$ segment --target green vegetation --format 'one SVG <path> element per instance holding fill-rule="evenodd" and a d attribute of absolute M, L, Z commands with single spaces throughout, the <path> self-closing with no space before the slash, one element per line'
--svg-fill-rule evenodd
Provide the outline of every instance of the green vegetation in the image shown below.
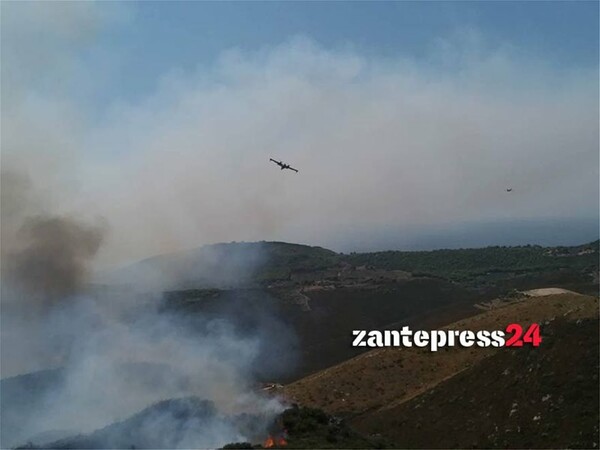
<path fill-rule="evenodd" d="M 511 278 L 536 277 L 539 283 L 547 282 L 550 274 L 559 275 L 560 283 L 583 286 L 591 292 L 592 279 L 589 275 L 597 271 L 599 241 L 572 247 L 555 247 L 527 246 L 425 251 L 389 251 L 366 253 L 339 254 L 327 249 L 291 243 L 262 241 L 253 243 L 237 242 L 207 246 L 181 254 L 160 256 L 137 263 L 158 273 L 176 273 L 180 280 L 173 285 L 173 289 L 211 287 L 264 285 L 277 281 L 287 281 L 300 274 L 318 277 L 334 276 L 341 269 L 364 266 L 385 270 L 402 270 L 417 276 L 436 277 L 463 284 L 467 287 L 488 286 L 503 282 Z M 521 278 L 515 286 L 504 286 L 508 288 L 526 288 Z M 125 271 L 121 279 L 136 278 Z M 327 270 L 333 271 L 327 275 L 320 273 Z"/>
<path fill-rule="evenodd" d="M 343 420 L 328 415 L 320 409 L 296 406 L 283 412 L 281 416 L 281 421 L 289 435 L 287 448 L 385 448 L 385 443 L 379 440 L 375 441 L 366 438 L 349 428 Z"/>
<path fill-rule="evenodd" d="M 504 273 L 517 274 L 564 269 L 571 269 L 579 271 L 590 271 L 598 266 L 598 241 L 578 247 L 555 247 L 549 248 L 538 246 L 501 247 L 497 246 L 478 249 L 464 249 L 408 252 L 402 251 L 388 251 L 371 253 L 353 254 L 346 257 L 346 261 L 355 266 L 367 265 L 388 270 L 403 270 L 419 275 L 440 277 L 460 282 L 471 280 L 479 276 L 487 276 Z"/>
<path fill-rule="evenodd" d="M 348 255 L 339 254 L 323 248 L 277 242 L 262 242 L 267 258 L 257 276 L 257 281 L 266 281 L 278 279 L 287 279 L 292 272 L 310 272 L 322 270 L 336 266 L 343 262 L 355 266 L 370 266 L 378 269 L 407 271 L 419 276 L 439 277 L 459 282 L 463 282 L 482 276 L 489 277 L 495 274 L 521 274 L 566 269 L 589 272 L 598 267 L 599 240 L 585 245 L 570 247 L 544 247 L 533 245 L 511 247 L 497 246 L 483 248 L 424 251 L 388 251 L 368 253 L 352 253 Z"/>
<path fill-rule="evenodd" d="M 322 270 L 337 265 L 340 260 L 339 255 L 332 251 L 319 247 L 312 247 L 303 245 L 280 242 L 263 242 L 261 244 L 266 255 L 265 262 L 259 271 L 256 276 L 257 281 L 266 281 L 288 279 L 292 272 L 308 272 Z"/>
<path fill-rule="evenodd" d="M 484 248 L 424 251 L 389 251 L 366 253 L 339 254 L 323 248 L 277 242 L 260 242 L 266 257 L 261 267 L 254 275 L 254 281 L 261 283 L 290 279 L 292 273 L 317 272 L 337 267 L 343 264 L 355 267 L 363 266 L 385 270 L 402 270 L 411 273 L 415 276 L 440 278 L 460 284 L 464 287 L 488 292 L 495 295 L 502 295 L 515 289 L 522 290 L 548 284 L 572 289 L 593 295 L 597 292 L 597 283 L 591 275 L 598 272 L 599 240 L 585 245 L 569 247 L 544 247 L 532 245 L 510 247 L 498 246 Z"/>
<path fill-rule="evenodd" d="M 312 247 L 303 245 L 278 242 L 265 243 L 268 260 L 267 266 L 275 268 L 283 266 L 293 271 L 307 271 L 323 269 L 339 263 L 339 255 L 330 250 L 319 247 Z"/>
<path fill-rule="evenodd" d="M 386 448 L 386 442 L 382 439 L 367 439 L 349 427 L 343 420 L 329 415 L 317 408 L 295 406 L 284 411 L 278 418 L 277 422 L 287 432 L 286 445 L 282 447 L 276 445 L 272 448 L 306 449 L 326 449 L 331 448 L 344 449 L 359 448 L 363 449 L 376 448 Z M 239 442 L 225 445 L 222 449 L 234 449 L 263 448 L 261 444 L 253 445 L 247 442 Z"/>
<path fill-rule="evenodd" d="M 237 442 L 239 443 L 234 443 L 226 444 L 223 448 L 224 450 L 227 449 L 251 449 L 255 448 L 251 443 L 247 442 Z"/>

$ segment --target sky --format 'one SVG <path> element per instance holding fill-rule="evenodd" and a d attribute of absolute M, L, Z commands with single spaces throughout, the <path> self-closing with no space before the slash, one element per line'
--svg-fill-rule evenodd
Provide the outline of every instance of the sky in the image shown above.
<path fill-rule="evenodd" d="M 282 240 L 329 246 L 344 251 L 424 242 L 419 230 L 436 234 L 435 244 L 451 247 L 462 224 L 527 223 L 527 240 L 535 239 L 531 224 L 553 224 L 543 243 L 597 238 L 598 188 L 598 2 L 56 2 L 48 3 L 2 1 L 2 137 L 3 225 L 16 232 L 26 217 L 42 213 L 74 216 L 90 222 L 101 222 L 109 232 L 98 257 L 99 265 L 114 264 L 219 241 Z M 486 239 L 479 234 L 477 245 L 506 243 L 496 227 L 491 227 Z M 271 156 L 299 167 L 298 175 L 267 164 Z"/>
<path fill-rule="evenodd" d="M 267 46 L 275 46 L 294 36 L 307 36 L 326 48 L 339 49 L 351 48 L 367 57 L 428 59 L 439 40 L 467 30 L 480 31 L 492 45 L 512 45 L 525 57 L 542 59 L 555 67 L 596 67 L 598 58 L 598 2 L 495 2 L 216 2 L 150 2 L 127 9 L 126 22 L 106 30 L 99 38 L 97 52 L 111 48 L 122 53 L 121 65 L 111 88 L 122 97 L 138 98 L 154 89 L 160 77 L 170 70 L 193 70 L 198 66 L 209 66 L 223 51 L 235 48 L 245 51 L 251 51 Z"/>

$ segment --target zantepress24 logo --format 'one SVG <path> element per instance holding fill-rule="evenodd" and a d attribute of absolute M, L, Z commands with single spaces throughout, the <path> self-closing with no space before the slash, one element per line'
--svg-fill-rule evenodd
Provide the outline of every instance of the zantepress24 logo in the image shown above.
<path fill-rule="evenodd" d="M 511 323 L 503 330 L 481 330 L 477 331 L 463 330 L 436 330 L 428 331 L 422 330 L 412 331 L 409 326 L 405 326 L 398 330 L 353 330 L 354 341 L 351 346 L 358 347 L 418 347 L 423 348 L 428 347 L 434 352 L 441 348 L 458 346 L 465 347 L 477 346 L 482 348 L 489 347 L 521 347 L 527 344 L 537 348 L 542 342 L 539 324 L 535 323 L 531 324 L 526 330 L 518 323 Z"/>

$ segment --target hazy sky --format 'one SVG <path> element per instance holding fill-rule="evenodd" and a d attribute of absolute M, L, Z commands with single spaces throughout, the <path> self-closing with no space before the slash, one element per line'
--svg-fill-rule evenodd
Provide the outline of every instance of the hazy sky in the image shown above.
<path fill-rule="evenodd" d="M 109 234 L 100 255 L 100 264 L 125 261 L 217 241 L 274 239 L 336 245 L 362 231 L 361 249 L 369 246 L 367 235 L 383 229 L 412 230 L 422 227 L 486 221 L 595 218 L 598 213 L 598 2 L 355 2 L 272 2 L 24 3 L 2 2 L 2 168 L 27 180 L 8 186 L 12 198 L 3 205 L 3 225 L 40 212 L 71 215 L 108 224 Z M 269 157 L 280 158 L 300 168 L 300 173 L 282 172 L 268 162 Z"/>
<path fill-rule="evenodd" d="M 116 97 L 138 100 L 154 91 L 161 77 L 173 70 L 193 71 L 199 67 L 211 66 L 224 50 L 236 48 L 243 52 L 254 51 L 266 46 L 276 46 L 296 35 L 307 36 L 328 49 L 353 49 L 364 57 L 409 58 L 431 62 L 431 52 L 444 40 L 458 33 L 469 30 L 482 33 L 490 46 L 513 46 L 513 50 L 528 58 L 542 59 L 556 69 L 563 67 L 596 67 L 598 59 L 598 2 L 565 2 L 361 2 L 154 2 L 122 6 L 119 21 L 99 31 L 93 43 L 85 49 L 88 64 L 96 70 L 106 71 L 104 58 L 110 58 L 111 79 L 97 95 L 109 102 Z"/>

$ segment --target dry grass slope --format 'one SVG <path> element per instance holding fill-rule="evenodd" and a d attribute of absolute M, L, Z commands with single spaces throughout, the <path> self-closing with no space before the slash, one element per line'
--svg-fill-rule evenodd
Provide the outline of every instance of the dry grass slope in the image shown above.
<path fill-rule="evenodd" d="M 329 413 L 354 417 L 396 407 L 429 390 L 489 357 L 507 349 L 485 348 L 464 348 L 456 347 L 432 353 L 428 349 L 406 348 L 396 348 L 376 349 L 285 386 L 283 392 L 288 399 L 303 405 L 321 408 Z M 598 298 L 571 293 L 527 298 L 451 324 L 444 328 L 460 330 L 503 329 L 510 323 L 519 323 L 525 327 L 534 322 L 542 323 L 558 319 L 573 320 L 598 317 Z"/>

